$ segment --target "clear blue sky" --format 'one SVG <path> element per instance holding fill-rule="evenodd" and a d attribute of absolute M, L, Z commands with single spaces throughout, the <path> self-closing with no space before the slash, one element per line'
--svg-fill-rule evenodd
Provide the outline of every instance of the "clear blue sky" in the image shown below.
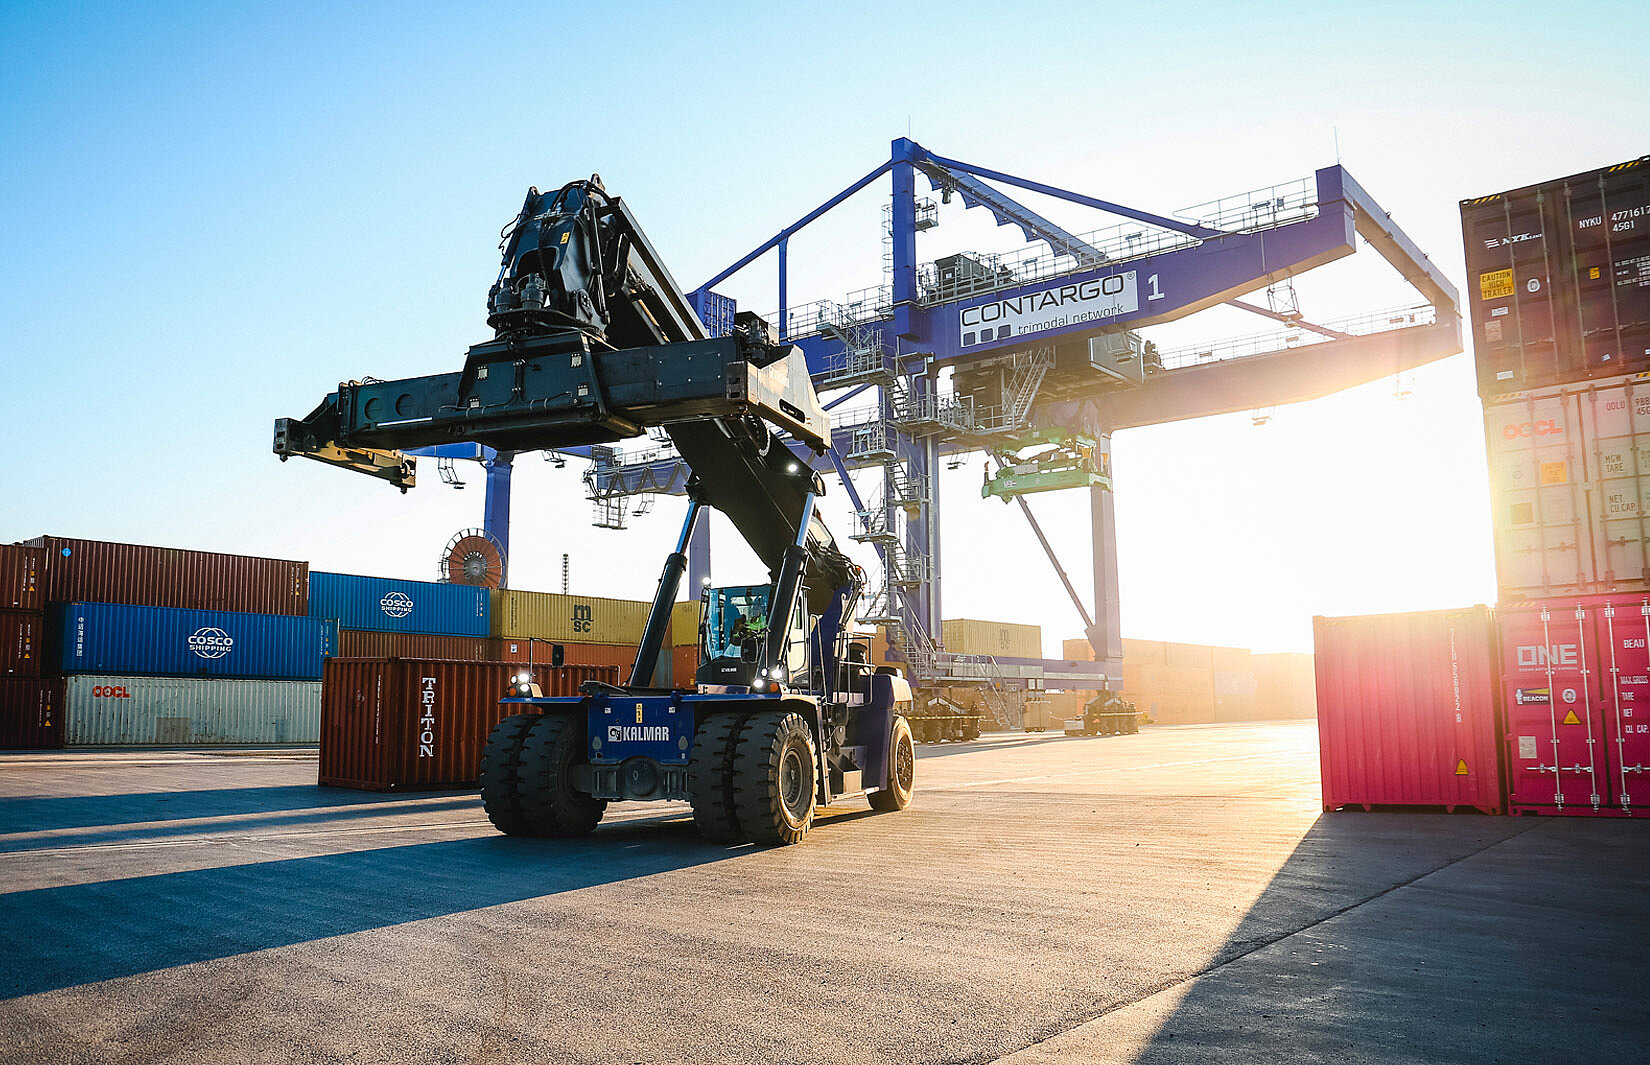
<path fill-rule="evenodd" d="M 308 558 L 317 566 L 428 578 L 447 535 L 480 520 L 480 485 L 455 493 L 434 480 L 404 498 L 377 482 L 268 454 L 272 418 L 306 413 L 340 378 L 448 371 L 485 331 L 482 299 L 496 267 L 496 236 L 530 183 L 548 187 L 595 170 L 632 204 L 681 282 L 692 286 L 886 156 L 888 140 L 907 133 L 940 152 L 1162 211 L 1308 173 L 1335 160 L 1335 131 L 1345 164 L 1460 284 L 1457 200 L 1646 153 L 1649 17 L 1642 3 L 1301 4 L 775 5 L 66 5 L 11 2 L 0 11 L 0 360 L 3 370 L 1 540 L 48 532 Z M 1414 400 L 1395 404 L 1390 383 L 1279 414 L 1259 430 L 1244 415 L 1117 436 L 1126 634 L 1305 649 L 1311 614 L 1450 605 L 1493 597 L 1481 439 L 1466 356 L 1416 374 Z M 560 472 L 529 458 L 517 482 L 515 584 L 552 587 L 569 551 L 576 591 L 646 596 L 679 516 L 670 501 L 620 535 L 590 530 L 575 463 Z M 975 465 L 947 481 L 947 614 L 1042 622 L 1050 649 L 1079 626 L 1030 537 L 1000 504 L 979 502 Z M 878 279 L 874 198 L 793 249 L 793 300 L 836 295 Z M 1037 501 L 1083 581 L 1079 499 Z M 766 271 L 731 287 L 753 310 L 773 309 Z M 1362 288 L 1324 288 L 1318 311 L 1357 309 Z M 949 232 L 1002 240 L 970 217 Z"/>

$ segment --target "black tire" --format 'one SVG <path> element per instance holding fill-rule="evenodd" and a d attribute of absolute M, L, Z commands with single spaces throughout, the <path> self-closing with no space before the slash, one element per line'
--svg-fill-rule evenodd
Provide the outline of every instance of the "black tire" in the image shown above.
<path fill-rule="evenodd" d="M 519 793 L 521 809 L 529 821 L 531 834 L 554 837 L 580 836 L 590 833 L 601 820 L 607 803 L 572 787 L 572 767 L 585 758 L 583 724 L 566 714 L 542 715 L 528 734 L 522 748 Z"/>
<path fill-rule="evenodd" d="M 739 823 L 734 797 L 734 768 L 738 738 L 749 716 L 738 713 L 724 713 L 710 716 L 700 723 L 696 732 L 689 769 L 688 784 L 695 825 L 700 835 L 711 841 L 730 843 L 744 841 L 744 835 Z"/>
<path fill-rule="evenodd" d="M 527 734 L 541 716 L 534 714 L 519 714 L 504 718 L 493 727 L 486 742 L 480 765 L 479 777 L 485 812 L 495 828 L 508 835 L 533 835 L 530 820 L 522 809 L 520 799 L 521 756 Z"/>
<path fill-rule="evenodd" d="M 866 796 L 871 808 L 881 812 L 892 812 L 902 810 L 909 806 L 912 799 L 914 787 L 914 745 L 909 724 L 903 716 L 895 718 L 891 733 L 890 756 L 890 778 L 885 788 Z"/>
<path fill-rule="evenodd" d="M 779 711 L 751 715 L 737 739 L 734 776 L 734 799 L 739 825 L 746 840 L 761 845 L 798 843 L 811 827 L 817 803 L 818 761 L 810 724 L 798 714 Z"/>

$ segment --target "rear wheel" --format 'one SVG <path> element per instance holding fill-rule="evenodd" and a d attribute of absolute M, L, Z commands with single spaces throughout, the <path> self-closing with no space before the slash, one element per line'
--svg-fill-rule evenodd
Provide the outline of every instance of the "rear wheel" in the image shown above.
<path fill-rule="evenodd" d="M 811 826 L 817 803 L 817 754 L 808 722 L 799 713 L 765 712 L 749 717 L 736 742 L 733 800 L 743 837 L 756 844 L 792 844 L 800 841 Z"/>
<path fill-rule="evenodd" d="M 734 765 L 738 738 L 747 719 L 742 713 L 716 714 L 701 722 L 696 732 L 689 770 L 688 784 L 695 825 L 702 837 L 717 842 L 740 842 L 744 840 L 734 800 Z"/>
<path fill-rule="evenodd" d="M 533 835 L 531 821 L 521 807 L 520 792 L 521 761 L 523 746 L 528 733 L 540 717 L 534 713 L 508 716 L 494 726 L 490 733 L 482 756 L 479 773 L 482 799 L 487 817 L 500 832 L 512 835 Z"/>
<path fill-rule="evenodd" d="M 546 836 L 576 836 L 590 833 L 602 818 L 607 803 L 574 788 L 572 782 L 572 767 L 584 758 L 584 730 L 576 720 L 563 714 L 546 714 L 539 718 L 528 734 L 522 748 L 519 792 L 521 809 L 530 822 L 532 834 Z"/>
<path fill-rule="evenodd" d="M 910 726 L 904 717 L 896 717 L 891 734 L 889 779 L 885 788 L 867 796 L 872 809 L 883 812 L 891 812 L 905 809 L 911 803 L 914 787 L 914 746 Z"/>

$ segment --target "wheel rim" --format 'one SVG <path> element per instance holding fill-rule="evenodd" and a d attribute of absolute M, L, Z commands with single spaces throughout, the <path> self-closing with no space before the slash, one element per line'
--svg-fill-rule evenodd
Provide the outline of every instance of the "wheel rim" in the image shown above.
<path fill-rule="evenodd" d="M 914 778 L 914 751 L 909 737 L 902 737 L 896 749 L 895 760 L 895 781 L 897 789 L 902 793 L 910 791 Z"/>
<path fill-rule="evenodd" d="M 780 796 L 787 812 L 794 819 L 800 818 L 806 803 L 805 784 L 805 768 L 800 753 L 792 746 L 786 750 L 780 769 Z"/>

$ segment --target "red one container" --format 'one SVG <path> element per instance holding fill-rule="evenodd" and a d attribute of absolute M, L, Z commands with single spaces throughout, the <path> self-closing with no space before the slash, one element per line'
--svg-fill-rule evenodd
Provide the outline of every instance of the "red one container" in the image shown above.
<path fill-rule="evenodd" d="M 22 545 L 0 545 L 0 610 L 29 611 L 42 611 L 46 605 L 44 576 L 44 554 L 41 549 Z"/>
<path fill-rule="evenodd" d="M 1333 810 L 1349 806 L 1413 805 L 1474 808 L 1496 814 L 1505 809 L 1494 623 L 1487 606 L 1460 610 L 1314 619 L 1316 683 L 1324 809 Z"/>
<path fill-rule="evenodd" d="M 0 611 L 0 677 L 38 677 L 41 671 L 41 642 L 44 636 L 45 620 L 43 614 L 28 612 Z"/>
<path fill-rule="evenodd" d="M 386 658 L 439 659 L 465 661 L 496 661 L 491 640 L 485 637 L 446 636 L 363 630 L 339 630 L 337 641 L 337 658 Z"/>
<path fill-rule="evenodd" d="M 1650 804 L 1650 619 L 1650 597 L 1598 595 L 1503 606 L 1499 612 L 1501 636 L 1511 812 L 1592 816 L 1632 816 L 1638 807 Z"/>
<path fill-rule="evenodd" d="M 50 602 L 92 602 L 304 616 L 308 613 L 308 563 L 68 538 L 45 536 L 27 542 L 44 553 L 46 599 Z"/>
<path fill-rule="evenodd" d="M 62 748 L 64 735 L 65 683 L 61 678 L 30 678 L 12 679 L 0 678 L 0 748 Z"/>
<path fill-rule="evenodd" d="M 480 757 L 491 728 L 511 712 L 499 704 L 512 677 L 529 668 L 545 695 L 572 696 L 585 681 L 618 682 L 616 667 L 572 666 L 555 669 L 547 666 L 431 660 L 333 658 L 326 663 L 322 686 L 319 784 L 371 790 L 455 788 L 473 785 L 478 781 Z"/>

